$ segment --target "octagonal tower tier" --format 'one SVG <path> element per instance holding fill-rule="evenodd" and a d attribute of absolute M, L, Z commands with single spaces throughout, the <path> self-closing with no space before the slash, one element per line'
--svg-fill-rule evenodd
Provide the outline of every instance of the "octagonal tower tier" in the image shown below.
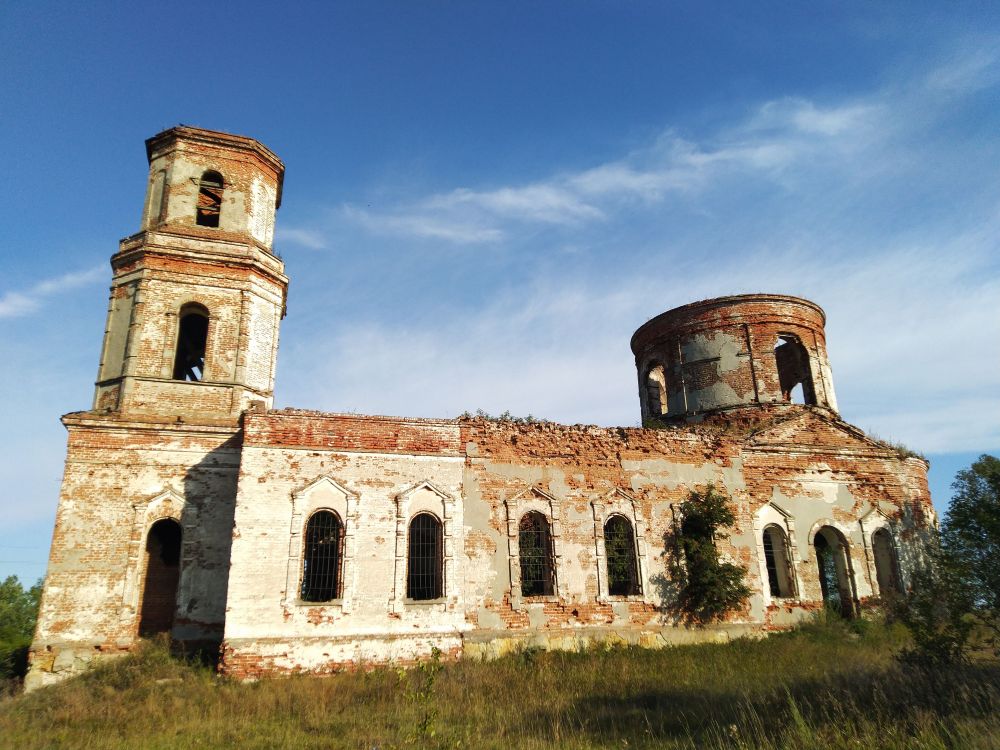
<path fill-rule="evenodd" d="M 639 376 L 639 393 L 643 418 L 696 418 L 709 412 L 784 403 L 799 403 L 824 407 L 838 411 L 825 342 L 825 313 L 817 304 L 797 297 L 772 294 L 747 294 L 722 297 L 696 302 L 664 312 L 639 327 L 630 340 Z"/>

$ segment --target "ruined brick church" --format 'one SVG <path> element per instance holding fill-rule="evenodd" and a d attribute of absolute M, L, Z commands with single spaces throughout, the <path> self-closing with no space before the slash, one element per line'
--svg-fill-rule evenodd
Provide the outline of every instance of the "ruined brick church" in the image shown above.
<path fill-rule="evenodd" d="M 140 231 L 122 240 L 111 260 L 113 275 L 93 407 L 61 418 L 69 433 L 66 463 L 27 687 L 52 683 L 105 656 L 128 652 L 140 637 L 165 632 L 178 641 L 219 644 L 221 671 L 242 678 L 297 671 L 321 673 L 363 663 L 410 662 L 439 647 L 446 655 L 497 655 L 521 646 L 569 647 L 598 642 L 628 642 L 651 646 L 784 628 L 825 603 L 853 616 L 866 601 L 905 589 L 933 517 L 924 460 L 905 456 L 840 419 L 825 345 L 824 312 L 814 303 L 791 296 L 756 294 L 711 299 L 671 309 L 640 326 L 632 338 L 644 429 L 469 419 L 422 419 L 271 408 L 280 328 L 289 283 L 272 247 L 275 213 L 281 201 L 284 164 L 267 147 L 249 138 L 180 125 L 148 139 L 149 180 Z M 710 628 L 689 628 L 676 619 L 670 561 L 680 502 L 711 484 L 730 496 L 738 520 L 716 544 L 724 558 L 744 566 L 753 594 L 746 608 Z"/>

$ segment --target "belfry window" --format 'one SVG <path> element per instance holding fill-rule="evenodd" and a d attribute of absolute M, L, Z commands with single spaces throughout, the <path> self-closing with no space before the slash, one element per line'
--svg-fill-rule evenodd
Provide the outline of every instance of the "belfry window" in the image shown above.
<path fill-rule="evenodd" d="M 774 350 L 782 399 L 786 402 L 813 405 L 817 404 L 812 376 L 809 353 L 796 335 L 788 334 L 779 334 Z"/>
<path fill-rule="evenodd" d="M 173 375 L 173 379 L 196 382 L 203 380 L 204 374 L 209 318 L 208 310 L 199 304 L 189 304 L 180 308 L 177 341 Z"/>
<path fill-rule="evenodd" d="M 301 601 L 314 602 L 331 601 L 340 597 L 344 528 L 338 515 L 330 510 L 319 510 L 309 518 L 306 528 L 301 593 Z"/>
<path fill-rule="evenodd" d="M 640 595 L 634 534 L 631 523 L 622 515 L 612 515 L 604 525 L 604 534 L 608 581 L 608 593 L 613 596 Z"/>
<path fill-rule="evenodd" d="M 650 417 L 661 417 L 667 410 L 667 398 L 665 372 L 663 365 L 655 362 L 647 368 L 644 386 L 645 386 L 647 411 Z"/>
<path fill-rule="evenodd" d="M 209 170 L 204 172 L 200 180 L 196 212 L 196 225 L 216 228 L 219 227 L 223 195 L 225 187 L 222 176 L 217 172 Z"/>
<path fill-rule="evenodd" d="M 436 517 L 426 512 L 415 515 L 409 527 L 407 570 L 407 598 L 414 600 L 432 600 L 443 597 L 442 564 L 443 559 L 442 534 L 442 525 Z"/>
<path fill-rule="evenodd" d="M 524 514 L 519 523 L 519 558 L 522 596 L 549 596 L 554 594 L 554 584 L 551 534 L 548 521 L 543 514 L 534 511 Z"/>

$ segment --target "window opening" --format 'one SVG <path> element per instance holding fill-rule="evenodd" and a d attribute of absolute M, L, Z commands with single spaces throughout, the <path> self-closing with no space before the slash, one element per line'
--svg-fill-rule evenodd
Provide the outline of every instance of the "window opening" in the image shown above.
<path fill-rule="evenodd" d="M 785 535 L 779 527 L 772 525 L 765 528 L 763 535 L 763 546 L 770 593 L 772 597 L 777 598 L 789 597 L 794 595 L 794 588 Z"/>
<path fill-rule="evenodd" d="M 637 595 L 641 593 L 638 578 L 635 542 L 631 523 L 622 515 L 614 515 L 605 523 L 604 532 L 609 594 L 615 596 Z"/>
<path fill-rule="evenodd" d="M 812 378 L 809 353 L 801 343 L 797 336 L 789 334 L 779 334 L 774 350 L 782 399 L 787 402 L 816 405 L 816 398 Z"/>
<path fill-rule="evenodd" d="M 525 514 L 521 519 L 519 525 L 519 558 L 521 577 L 521 590 L 523 596 L 549 596 L 554 594 L 553 566 L 552 561 L 552 544 L 549 524 L 545 516 L 538 512 L 533 511 Z"/>
<path fill-rule="evenodd" d="M 663 365 L 654 362 L 647 371 L 645 384 L 646 392 L 647 410 L 650 416 L 657 417 L 662 416 L 667 410 L 667 398 L 665 373 Z"/>
<path fill-rule="evenodd" d="M 173 379 L 196 382 L 203 380 L 208 328 L 208 311 L 200 305 L 187 305 L 180 310 L 176 355 L 175 358 Z"/>
<path fill-rule="evenodd" d="M 897 558 L 890 532 L 886 528 L 881 528 L 872 535 L 872 548 L 879 593 L 884 598 L 902 592 L 899 575 Z"/>
<path fill-rule="evenodd" d="M 430 513 L 420 513 L 410 522 L 408 550 L 407 598 L 414 600 L 432 600 L 443 597 L 442 574 L 442 532 L 441 523 Z"/>
<path fill-rule="evenodd" d="M 830 609 L 838 612 L 847 619 L 854 615 L 853 601 L 853 587 L 850 580 L 851 573 L 846 552 L 846 544 L 839 533 L 830 527 L 823 527 L 816 535 L 814 542 L 822 595 L 825 605 Z"/>
<path fill-rule="evenodd" d="M 182 530 L 180 524 L 172 519 L 161 519 L 151 526 L 147 535 L 146 548 L 146 563 L 139 623 L 139 635 L 146 636 L 168 632 L 172 629 L 176 607 L 177 590 L 180 576 Z"/>
<path fill-rule="evenodd" d="M 313 514 L 309 519 L 306 527 L 302 582 L 300 595 L 303 601 L 312 602 L 322 602 L 338 599 L 341 595 L 341 574 L 343 550 L 344 528 L 337 514 L 327 510 L 322 510 Z"/>
<path fill-rule="evenodd" d="M 203 173 L 200 182 L 200 187 L 197 201 L 196 218 L 197 225 L 215 228 L 219 226 L 224 188 L 223 177 L 217 172 L 209 170 Z"/>

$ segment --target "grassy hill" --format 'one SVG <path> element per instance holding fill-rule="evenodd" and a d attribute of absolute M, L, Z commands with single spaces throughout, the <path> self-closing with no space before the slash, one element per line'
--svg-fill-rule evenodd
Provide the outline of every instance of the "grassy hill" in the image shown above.
<path fill-rule="evenodd" d="M 244 685 L 216 677 L 210 669 L 174 659 L 162 645 L 149 644 L 138 653 L 53 688 L 0 700 L 0 746 L 7 748 L 384 748 L 825 748 L 1000 748 L 1000 663 L 985 658 L 969 666 L 926 670 L 898 663 L 891 655 L 905 640 L 902 630 L 864 623 L 830 622 L 760 641 L 680 647 L 659 651 L 626 648 L 576 653 L 527 652 L 493 662 L 428 663 L 408 671 L 384 669 L 321 678 L 294 677 Z"/>

